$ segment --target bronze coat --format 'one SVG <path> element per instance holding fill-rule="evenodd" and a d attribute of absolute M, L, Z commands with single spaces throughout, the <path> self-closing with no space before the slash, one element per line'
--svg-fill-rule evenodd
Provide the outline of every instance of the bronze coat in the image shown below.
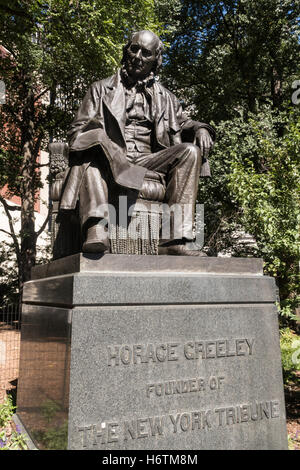
<path fill-rule="evenodd" d="M 144 167 L 130 163 L 126 157 L 126 145 L 124 134 L 126 116 L 124 88 L 120 78 L 120 71 L 111 77 L 93 83 L 87 93 L 68 132 L 68 136 L 70 151 L 70 167 L 60 205 L 60 209 L 74 209 L 77 201 L 80 185 L 85 171 L 89 164 L 88 159 L 80 163 L 80 155 L 83 151 L 95 146 L 100 145 L 109 162 L 113 177 L 119 185 L 137 190 L 141 189 L 146 171 Z M 176 97 L 159 83 L 155 82 L 152 88 L 149 88 L 155 108 L 155 119 L 154 123 L 155 135 L 154 147 L 156 152 L 182 142 L 181 135 L 182 130 L 187 131 L 194 131 L 201 127 L 207 128 L 214 139 L 214 131 L 211 126 L 188 119 L 184 114 L 181 106 Z M 100 159 L 103 152 L 99 152 Z M 75 163 L 72 167 L 72 159 Z"/>

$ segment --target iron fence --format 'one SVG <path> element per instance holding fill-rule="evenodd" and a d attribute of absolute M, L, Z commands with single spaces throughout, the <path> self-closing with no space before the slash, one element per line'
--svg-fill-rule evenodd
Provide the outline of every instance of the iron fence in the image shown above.
<path fill-rule="evenodd" d="M 0 308 L 0 403 L 2 403 L 5 397 L 8 392 L 13 394 L 16 389 L 17 382 L 19 371 L 20 347 L 21 323 L 21 303 L 4 305 Z"/>

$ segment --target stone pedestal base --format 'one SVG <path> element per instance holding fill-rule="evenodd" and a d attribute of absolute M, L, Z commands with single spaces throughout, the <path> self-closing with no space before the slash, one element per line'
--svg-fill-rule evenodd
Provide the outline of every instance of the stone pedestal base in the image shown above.
<path fill-rule="evenodd" d="M 35 269 L 33 279 L 24 286 L 21 364 L 18 397 L 18 416 L 39 445 L 37 429 L 33 429 L 40 417 L 40 428 L 45 427 L 41 446 L 45 445 L 46 419 L 63 435 L 68 417 L 68 449 L 126 449 L 196 450 L 205 449 L 287 449 L 287 439 L 277 317 L 275 284 L 273 279 L 262 275 L 262 261 L 252 259 L 236 259 L 114 255 L 94 256 L 75 255 Z M 28 397 L 26 391 L 30 388 L 34 403 Z"/>

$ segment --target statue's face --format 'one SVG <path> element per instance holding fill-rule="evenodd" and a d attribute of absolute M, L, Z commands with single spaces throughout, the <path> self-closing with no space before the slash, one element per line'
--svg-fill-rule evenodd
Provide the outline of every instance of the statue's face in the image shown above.
<path fill-rule="evenodd" d="M 157 59 L 156 55 L 156 51 L 159 45 L 159 41 L 157 36 L 150 32 L 144 31 L 134 35 L 132 42 L 130 46 L 127 50 L 127 56 L 125 62 L 126 69 L 129 75 L 135 80 L 142 80 L 147 77 L 150 73 Z"/>

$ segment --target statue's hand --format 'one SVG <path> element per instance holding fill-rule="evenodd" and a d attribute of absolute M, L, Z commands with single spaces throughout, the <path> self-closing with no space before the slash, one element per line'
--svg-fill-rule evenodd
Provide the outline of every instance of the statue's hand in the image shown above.
<path fill-rule="evenodd" d="M 195 141 L 196 145 L 200 148 L 202 156 L 207 157 L 213 145 L 213 141 L 211 136 L 208 130 L 204 128 L 199 128 L 195 133 Z"/>

